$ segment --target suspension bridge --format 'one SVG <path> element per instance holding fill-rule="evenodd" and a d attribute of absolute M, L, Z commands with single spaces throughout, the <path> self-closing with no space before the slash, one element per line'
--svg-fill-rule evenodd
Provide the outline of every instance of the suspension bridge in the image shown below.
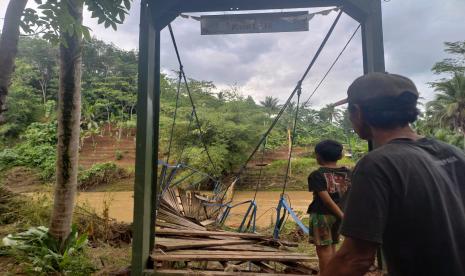
<path fill-rule="evenodd" d="M 134 207 L 134 231 L 132 273 L 138 275 L 155 272 L 176 275 L 195 271 L 204 275 L 233 275 L 231 271 L 241 270 L 244 276 L 244 266 L 252 276 L 264 273 L 302 274 L 307 275 L 317 273 L 315 269 L 305 264 L 316 260 L 305 254 L 291 253 L 282 248 L 294 245 L 279 240 L 279 233 L 289 217 L 293 219 L 303 232 L 308 234 L 308 229 L 294 212 L 286 192 L 296 136 L 297 119 L 301 107 L 306 105 L 316 93 L 359 30 L 362 34 L 364 72 L 384 71 L 381 17 L 381 1 L 357 0 L 337 1 L 298 0 L 284 1 L 266 1 L 262 0 L 248 1 L 193 1 L 181 0 L 173 1 L 142 1 L 141 12 L 138 116 L 136 158 L 136 177 Z M 225 183 L 219 178 L 187 164 L 185 156 L 185 148 L 181 149 L 179 156 L 173 156 L 173 136 L 177 120 L 181 86 L 185 87 L 191 107 L 189 127 L 185 131 L 190 132 L 195 129 L 212 171 L 218 171 L 207 145 L 181 57 L 173 29 L 170 22 L 179 15 L 195 12 L 311 8 L 313 7 L 335 7 L 327 11 L 338 10 L 338 14 L 305 70 L 287 99 L 244 163 L 231 181 Z M 296 103 L 291 134 L 291 147 L 288 155 L 285 175 L 282 181 L 282 192 L 276 208 L 276 218 L 272 238 L 256 233 L 257 205 L 256 198 L 259 190 L 268 136 L 291 103 Z M 164 160 L 158 160 L 157 155 L 159 126 L 158 122 L 160 81 L 159 77 L 160 31 L 167 25 L 179 65 L 176 96 L 176 104 L 171 125 L 168 149 Z M 302 84 L 316 63 L 344 12 L 360 23 L 352 34 L 312 93 L 303 101 Z M 259 174 L 253 198 L 232 205 L 233 190 L 254 158 L 258 158 Z M 234 232 L 211 230 L 212 225 L 217 227 L 225 224 L 232 209 L 244 205 L 248 206 L 238 230 Z M 214 184 L 210 196 L 203 196 L 193 188 L 204 181 Z M 187 187 L 183 183 L 193 176 L 200 176 L 200 180 Z M 174 269 L 174 263 L 185 263 L 184 269 Z M 191 266 L 202 261 L 203 267 Z"/>

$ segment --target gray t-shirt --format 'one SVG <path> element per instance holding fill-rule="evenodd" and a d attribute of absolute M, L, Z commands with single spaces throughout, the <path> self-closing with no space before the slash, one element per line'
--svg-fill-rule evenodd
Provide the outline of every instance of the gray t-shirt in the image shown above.
<path fill-rule="evenodd" d="M 353 173 L 352 188 L 349 195 L 341 232 L 345 236 L 381 244 L 387 264 L 390 276 L 403 275 L 465 275 L 465 154 L 457 148 L 432 139 L 424 138 L 419 140 L 397 139 L 367 154 L 357 165 Z"/>

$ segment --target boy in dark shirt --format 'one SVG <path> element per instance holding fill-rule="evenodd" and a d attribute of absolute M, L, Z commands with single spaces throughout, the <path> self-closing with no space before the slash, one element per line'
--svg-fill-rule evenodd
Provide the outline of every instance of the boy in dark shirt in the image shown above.
<path fill-rule="evenodd" d="M 310 233 L 310 240 L 315 244 L 319 262 L 320 271 L 324 270 L 326 265 L 336 251 L 335 245 L 339 242 L 339 230 L 341 221 L 343 217 L 343 213 L 339 205 L 343 196 L 347 191 L 350 184 L 350 172 L 347 168 L 338 166 L 337 163 L 342 157 L 343 146 L 338 142 L 330 140 L 324 140 L 317 144 L 315 148 L 316 158 L 318 163 L 321 167 L 310 174 L 308 178 L 309 191 L 314 193 L 313 200 L 307 211 L 310 215 L 310 223 L 309 227 Z"/>

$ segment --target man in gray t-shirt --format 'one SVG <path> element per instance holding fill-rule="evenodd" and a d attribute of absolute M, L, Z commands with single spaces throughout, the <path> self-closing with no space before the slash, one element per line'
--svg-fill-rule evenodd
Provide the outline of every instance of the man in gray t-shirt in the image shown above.
<path fill-rule="evenodd" d="M 420 136 L 408 126 L 418 118 L 417 106 L 418 92 L 412 81 L 402 76 L 384 73 L 371 73 L 355 80 L 348 90 L 348 98 L 350 117 L 355 130 L 361 138 L 372 141 L 376 148 L 359 161 L 353 173 L 352 186 L 345 209 L 341 233 L 346 237 L 343 244 L 335 257 L 331 260 L 323 274 L 327 276 L 346 275 L 363 275 L 374 261 L 376 250 L 381 245 L 390 275 L 465 275 L 465 154 L 453 146 Z"/>

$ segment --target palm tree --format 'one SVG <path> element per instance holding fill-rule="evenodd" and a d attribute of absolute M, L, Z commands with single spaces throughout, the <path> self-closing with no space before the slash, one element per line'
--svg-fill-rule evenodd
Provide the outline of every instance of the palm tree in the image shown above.
<path fill-rule="evenodd" d="M 341 118 L 342 117 L 341 112 L 341 111 L 334 106 L 332 105 L 328 105 L 323 108 L 320 109 L 319 114 L 320 120 L 323 122 L 327 122 L 331 124 L 338 122 Z"/>
<path fill-rule="evenodd" d="M 435 91 L 437 92 L 435 99 L 427 104 L 427 111 L 430 115 L 432 120 L 441 127 L 452 129 L 461 132 L 465 139 L 465 74 L 461 73 L 456 73 L 452 79 L 434 84 Z M 465 149 L 465 141 L 464 142 L 464 151 Z"/>
<path fill-rule="evenodd" d="M 268 117 L 271 117 L 280 107 L 279 103 L 279 99 L 271 96 L 267 96 L 264 101 L 260 101 L 260 103 L 267 111 Z"/>

